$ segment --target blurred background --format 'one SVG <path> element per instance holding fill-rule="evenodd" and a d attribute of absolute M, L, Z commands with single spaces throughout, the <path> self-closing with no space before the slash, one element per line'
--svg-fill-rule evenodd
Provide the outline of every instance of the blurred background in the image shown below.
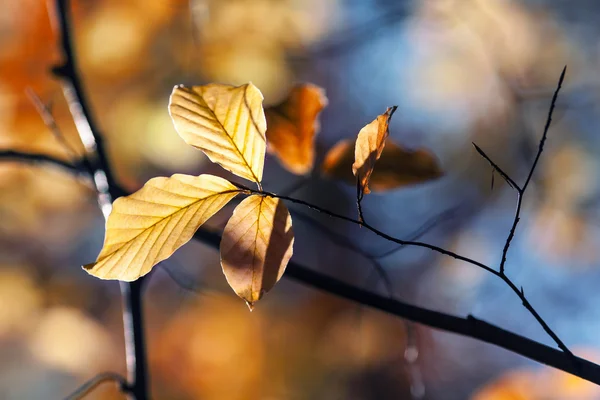
<path fill-rule="evenodd" d="M 263 184 L 267 190 L 286 193 L 355 217 L 354 187 L 319 177 L 318 166 L 329 148 L 341 139 L 350 138 L 389 106 L 399 105 L 389 133 L 395 142 L 410 148 L 424 147 L 436 154 L 446 175 L 429 183 L 369 195 L 364 200 L 365 218 L 382 230 L 402 239 L 423 232 L 423 240 L 497 266 L 513 216 L 517 194 L 497 176 L 493 185 L 491 167 L 471 148 L 474 141 L 519 183 L 524 181 L 536 151 L 552 95 L 564 64 L 569 67 L 543 156 L 526 197 L 521 223 L 509 254 L 507 272 L 562 340 L 580 356 L 600 360 L 600 213 L 599 159 L 600 145 L 600 2 L 593 0 L 360 0 L 169 0 L 161 1 L 73 0 L 75 39 L 82 76 L 120 181 L 133 192 L 151 177 L 176 173 L 221 172 L 198 151 L 184 144 L 173 129 L 166 106 L 173 85 L 215 82 L 239 84 L 251 81 L 263 91 L 266 105 L 280 102 L 295 82 L 312 82 L 325 88 L 330 103 L 321 116 L 322 131 L 317 138 L 317 168 L 308 180 L 290 174 L 268 155 Z M 225 283 L 217 252 L 196 242 L 187 245 L 153 271 L 144 299 L 152 393 L 154 399 L 520 399 L 600 399 L 600 389 L 568 375 L 541 366 L 503 350 L 465 338 L 417 326 L 408 329 L 404 321 L 313 290 L 284 279 L 250 312 Z M 0 168 L 0 399 L 60 399 L 100 371 L 125 372 L 119 287 L 115 282 L 99 281 L 79 267 L 94 260 L 102 246 L 104 222 L 92 192 L 85 183 L 59 169 L 2 161 Z M 50 133 L 24 91 L 29 87 L 48 104 L 70 148 L 83 153 L 59 85 L 48 71 L 61 57 L 49 19 L 48 5 L 43 0 L 1 0 L 0 5 L 0 148 L 42 153 L 68 160 L 74 155 Z M 468 313 L 547 344 L 553 344 L 502 281 L 474 267 L 422 249 L 397 248 L 361 229 L 300 210 L 378 258 L 393 284 L 394 296 L 412 303 L 463 316 Z M 369 259 L 340 246 L 305 218 L 295 218 L 295 261 L 388 296 Z M 116 389 L 107 384 L 90 395 L 90 399 L 122 398 Z M 404 361 L 407 344 L 418 347 L 418 360 L 412 367 Z M 232 205 L 210 220 L 213 227 L 224 227 Z"/>

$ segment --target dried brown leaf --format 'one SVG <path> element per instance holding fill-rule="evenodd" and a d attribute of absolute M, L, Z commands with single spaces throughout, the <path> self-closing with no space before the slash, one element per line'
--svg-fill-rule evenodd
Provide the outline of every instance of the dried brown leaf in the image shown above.
<path fill-rule="evenodd" d="M 293 88 L 286 99 L 282 103 L 266 109 L 268 151 L 276 155 L 283 167 L 296 175 L 304 175 L 312 170 L 314 162 L 314 139 L 320 128 L 318 116 L 328 102 L 323 89 L 311 84 L 301 84 Z"/>
<path fill-rule="evenodd" d="M 386 140 L 389 135 L 389 123 L 393 114 L 397 107 L 396 106 L 387 108 L 385 113 L 378 116 L 374 121 L 362 128 L 358 135 L 355 145 L 355 160 L 352 166 L 352 172 L 357 177 L 358 193 L 359 200 L 365 194 L 370 193 L 369 184 L 369 180 L 375 166 L 375 162 L 379 159 L 384 148 Z"/>
<path fill-rule="evenodd" d="M 369 181 L 370 189 L 377 192 L 395 189 L 425 182 L 439 178 L 443 174 L 434 155 L 424 149 L 411 150 L 402 148 L 388 138 L 377 164 L 377 168 L 373 171 Z M 322 165 L 321 170 L 324 176 L 344 181 L 351 184 L 356 184 L 356 179 L 353 175 L 351 167 L 354 161 L 354 144 L 352 140 L 348 139 L 339 142 L 328 152 Z"/>

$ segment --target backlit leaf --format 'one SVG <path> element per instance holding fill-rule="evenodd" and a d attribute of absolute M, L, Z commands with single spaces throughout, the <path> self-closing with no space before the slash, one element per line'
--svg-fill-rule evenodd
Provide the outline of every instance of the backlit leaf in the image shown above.
<path fill-rule="evenodd" d="M 355 145 L 355 160 L 352 166 L 352 172 L 357 177 L 357 181 L 360 199 L 365 194 L 370 193 L 369 186 L 369 179 L 373 171 L 376 162 L 380 157 L 385 145 L 387 137 L 389 136 L 389 123 L 393 114 L 397 107 L 395 106 L 388 108 L 384 114 L 378 116 L 374 121 L 362 128 L 358 135 Z"/>
<path fill-rule="evenodd" d="M 434 155 L 424 149 L 410 150 L 402 148 L 388 138 L 379 160 L 377 162 L 377 166 L 370 177 L 369 186 L 373 191 L 384 191 L 421 183 L 441 177 L 442 172 Z M 327 154 L 321 168 L 323 175 L 332 178 L 342 180 L 351 184 L 356 184 L 356 179 L 351 172 L 351 168 L 354 161 L 354 144 L 352 140 L 341 140 Z"/>
<path fill-rule="evenodd" d="M 281 277 L 293 252 L 293 243 L 294 239 L 291 216 L 282 201 L 276 198 L 254 195 L 245 199 L 236 207 L 231 218 L 225 227 L 220 247 L 222 268 L 229 284 L 239 297 L 245 300 L 251 309 L 256 301 L 272 288 Z"/>
<path fill-rule="evenodd" d="M 84 266 L 88 273 L 102 279 L 116 279 L 124 281 L 132 281 L 148 273 L 153 266 L 171 256 L 177 249 L 190 240 L 197 229 L 241 191 L 225 179 L 210 175 L 191 176 L 178 174 L 168 177 L 159 177 L 151 179 L 138 191 L 129 196 L 119 198 L 114 202 L 112 211 L 108 218 L 104 245 L 95 263 Z"/>
<path fill-rule="evenodd" d="M 259 89 L 250 83 L 237 87 L 220 84 L 211 84 L 191 87 L 177 86 L 173 89 L 169 105 L 169 111 L 176 129 L 180 136 L 189 144 L 202 150 L 210 160 L 220 165 L 227 170 L 241 177 L 259 183 L 262 178 L 266 145 L 266 122 L 262 105 L 263 97 Z"/>
<path fill-rule="evenodd" d="M 314 160 L 314 139 L 320 128 L 318 118 L 319 114 L 328 102 L 323 89 L 311 84 L 302 84 L 293 88 L 288 96 L 282 103 L 266 109 L 268 148 L 269 152 L 275 154 L 286 169 L 295 174 L 302 175 L 308 173 L 313 168 Z"/>

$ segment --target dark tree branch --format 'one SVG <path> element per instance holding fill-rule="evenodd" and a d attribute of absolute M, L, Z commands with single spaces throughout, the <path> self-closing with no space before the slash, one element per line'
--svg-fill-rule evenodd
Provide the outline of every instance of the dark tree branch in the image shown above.
<path fill-rule="evenodd" d="M 90 175 L 88 170 L 81 161 L 74 163 L 68 161 L 62 160 L 46 155 L 38 153 L 31 153 L 12 150 L 6 149 L 8 150 L 0 150 L 0 160 L 5 161 L 10 161 L 23 162 L 32 164 L 51 165 L 64 169 L 68 172 L 78 175 Z"/>
<path fill-rule="evenodd" d="M 61 79 L 64 94 L 81 140 L 86 150 L 87 165 L 98 193 L 98 202 L 106 219 L 110 211 L 113 200 L 125 194 L 123 190 L 117 182 L 110 166 L 109 157 L 105 148 L 102 136 L 92 116 L 78 72 L 75 54 L 72 43 L 71 25 L 72 18 L 68 0 L 54 0 L 48 8 L 55 11 L 51 19 L 58 37 L 63 56 L 63 63 L 53 68 L 53 72 Z M 145 279 L 141 278 L 134 282 L 119 282 L 123 300 L 123 314 L 126 360 L 128 372 L 128 396 L 135 400 L 145 400 L 149 398 L 147 386 L 146 355 L 144 339 L 142 298 L 142 286 Z"/>
<path fill-rule="evenodd" d="M 313 270 L 296 262 L 292 261 L 288 264 L 284 277 L 295 280 L 306 285 L 373 308 L 378 309 L 405 319 L 437 329 L 458 334 L 480 340 L 503 348 L 533 360 L 559 369 L 600 385 L 600 366 L 575 356 L 571 356 L 563 352 L 470 316 L 463 318 L 412 305 L 375 294 Z M 193 238 L 218 250 L 222 236 L 205 228 L 200 228 Z"/>
<path fill-rule="evenodd" d="M 126 379 L 117 373 L 107 372 L 98 375 L 86 382 L 71 394 L 64 399 L 67 400 L 77 400 L 82 399 L 103 383 L 113 382 L 118 384 L 120 390 L 124 392 L 128 391 Z"/>

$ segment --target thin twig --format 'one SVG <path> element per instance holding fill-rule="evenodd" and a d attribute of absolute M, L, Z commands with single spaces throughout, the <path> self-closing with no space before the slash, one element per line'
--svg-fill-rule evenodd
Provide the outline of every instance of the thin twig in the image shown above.
<path fill-rule="evenodd" d="M 113 382 L 118 384 L 120 390 L 126 393 L 127 389 L 127 382 L 125 378 L 118 374 L 110 372 L 106 372 L 97 375 L 82 385 L 72 393 L 65 398 L 65 400 L 77 400 L 82 399 L 103 383 Z"/>
<path fill-rule="evenodd" d="M 516 186 L 518 194 L 517 204 L 513 223 L 503 249 L 501 262 L 500 265 L 500 273 L 504 274 L 505 265 L 507 258 L 507 254 L 518 224 L 520 220 L 520 215 L 524 194 L 530 182 L 540 157 L 543 150 L 549 128 L 552 120 L 552 116 L 558 95 L 565 77 L 567 67 L 565 66 L 560 76 L 558 84 L 552 99 L 542 137 L 539 143 L 537 154 L 525 182 L 522 187 Z"/>
<path fill-rule="evenodd" d="M 465 257 L 453 252 L 431 244 L 417 241 L 413 241 L 396 238 L 379 230 L 367 223 L 326 209 L 303 200 L 277 194 L 265 191 L 260 191 L 251 189 L 237 183 L 233 183 L 237 186 L 247 191 L 252 194 L 261 195 L 277 198 L 305 206 L 309 208 L 322 213 L 331 217 L 339 219 L 365 228 L 378 236 L 390 241 L 398 244 L 426 248 L 439 253 L 468 263 L 479 267 L 495 275 L 499 275 L 499 273 L 490 267 L 471 258 Z"/>
<path fill-rule="evenodd" d="M 360 181 L 357 179 L 356 187 L 357 191 L 356 197 L 356 201 L 358 213 L 358 219 L 361 223 L 365 223 L 365 221 L 362 206 L 363 193 L 363 189 L 361 187 Z"/>
<path fill-rule="evenodd" d="M 472 144 L 476 150 L 482 157 L 488 161 L 495 171 L 497 171 L 511 187 L 518 191 L 521 191 L 521 189 L 509 176 L 509 175 L 504 172 L 496 163 L 492 161 L 482 149 L 473 142 Z M 493 174 L 492 176 L 492 183 L 493 181 Z M 492 187 L 493 189 L 493 182 Z"/>
<path fill-rule="evenodd" d="M 79 157 L 76 150 L 69 144 L 59 128 L 50 109 L 39 97 L 32 88 L 29 87 L 25 89 L 27 95 L 46 126 L 54 136 L 58 143 L 60 143 L 67 153 L 72 161 L 77 160 Z"/>
<path fill-rule="evenodd" d="M 520 220 L 520 214 L 522 207 L 523 197 L 532 177 L 543 150 L 544 146 L 551 123 L 553 113 L 557 99 L 565 77 L 567 67 L 565 66 L 560 76 L 557 87 L 555 91 L 552 99 L 543 133 L 540 141 L 535 159 L 529 172 L 526 180 L 521 188 L 478 147 L 474 144 L 476 149 L 503 177 L 510 184 L 516 189 L 518 197 L 516 209 L 512 225 L 505 243 L 502 253 L 498 276 L 510 287 L 512 291 L 518 295 L 521 300 L 523 305 L 536 319 L 550 337 L 556 342 L 560 349 L 572 357 L 573 354 L 554 332 L 549 327 L 529 302 L 526 297 L 522 288 L 520 290 L 505 273 L 505 266 L 507 259 L 507 254 L 515 234 L 517 226 Z"/>

